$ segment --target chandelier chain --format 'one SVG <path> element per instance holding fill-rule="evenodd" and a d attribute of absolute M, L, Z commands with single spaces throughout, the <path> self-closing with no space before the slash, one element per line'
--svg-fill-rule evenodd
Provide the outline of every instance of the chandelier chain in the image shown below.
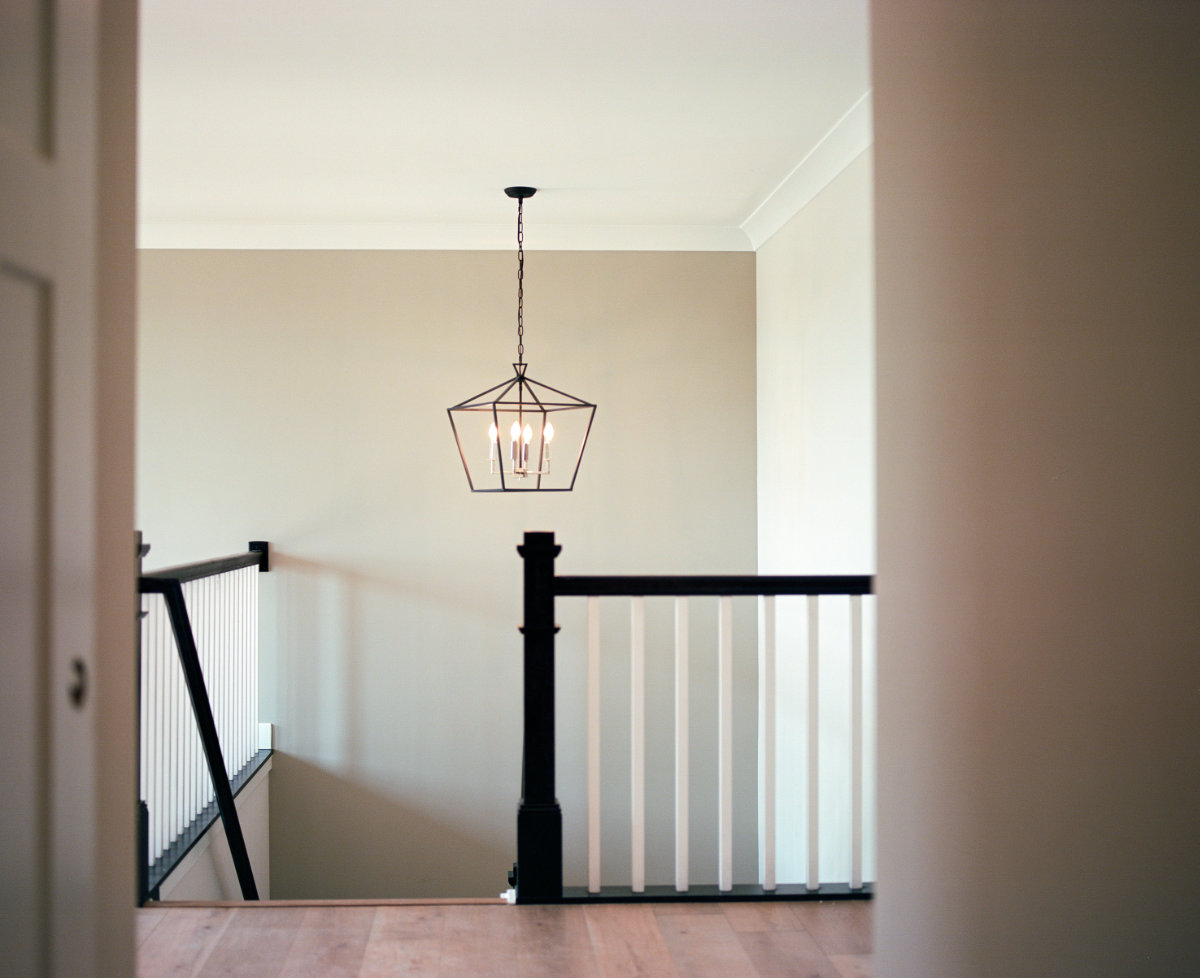
<path fill-rule="evenodd" d="M 518 364 L 523 364 L 523 356 L 524 352 L 523 339 L 524 330 L 523 321 L 523 276 L 524 272 L 523 229 L 523 199 L 518 199 L 518 208 L 517 236 L 518 252 L 518 298 L 517 325 L 518 343 L 517 347 L 518 357 Z"/>

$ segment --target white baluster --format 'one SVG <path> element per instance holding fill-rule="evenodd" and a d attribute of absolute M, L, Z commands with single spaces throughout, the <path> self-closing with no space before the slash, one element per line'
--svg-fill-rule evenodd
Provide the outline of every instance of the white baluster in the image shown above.
<path fill-rule="evenodd" d="M 588 839 L 588 891 L 594 893 L 599 892 L 601 887 L 600 767 L 600 655 L 599 632 L 599 598 L 594 596 L 587 599 L 587 757 Z"/>
<path fill-rule="evenodd" d="M 758 757 L 759 865 L 759 881 L 764 890 L 773 891 L 776 886 L 775 845 L 776 768 L 775 745 L 775 723 L 776 687 L 775 664 L 776 620 L 774 595 L 762 595 L 759 605 L 759 753 Z"/>
<path fill-rule="evenodd" d="M 258 709 L 255 693 L 254 673 L 257 667 L 256 610 L 251 600 L 258 571 L 257 565 L 246 569 L 244 585 L 240 590 L 242 604 L 241 627 L 243 650 L 243 677 L 241 685 L 244 690 L 243 723 L 243 764 L 249 762 L 255 752 L 255 733 Z"/>
<path fill-rule="evenodd" d="M 161 664 L 162 652 L 161 622 L 159 612 L 160 598 L 156 595 L 147 597 L 150 614 L 146 620 L 146 644 L 144 648 L 144 665 L 149 673 L 148 685 L 149 689 L 148 762 L 147 776 L 149 780 L 146 798 L 150 816 L 150 836 L 149 855 L 151 863 L 158 858 L 161 848 L 161 822 L 163 808 L 161 794 L 162 777 L 163 713 L 162 683 L 163 671 Z"/>
<path fill-rule="evenodd" d="M 173 675 L 173 703 L 172 742 L 174 758 L 173 768 L 182 769 L 188 761 L 185 751 L 185 735 L 188 730 L 190 705 L 183 677 L 182 669 L 176 653 Z M 167 843 L 181 833 L 184 824 L 183 807 L 185 803 L 185 797 L 181 788 L 177 787 L 173 794 L 171 809 L 171 829 Z"/>
<path fill-rule="evenodd" d="M 644 597 L 632 597 L 631 602 L 631 866 L 632 888 L 634 892 L 645 892 L 645 800 L 644 791 L 645 769 L 645 694 Z"/>
<path fill-rule="evenodd" d="M 174 684 L 174 671 L 176 667 L 173 656 L 173 641 L 164 599 L 160 596 L 156 598 L 159 638 L 157 645 L 158 671 L 157 684 L 158 744 L 156 769 L 159 779 L 156 816 L 159 853 L 165 850 L 167 844 L 172 801 L 169 794 L 171 765 L 173 760 L 174 737 L 173 722 Z"/>
<path fill-rule="evenodd" d="M 250 604 L 249 628 L 251 644 L 251 660 L 249 666 L 249 684 L 251 692 L 248 716 L 251 725 L 250 734 L 250 754 L 256 753 L 258 745 L 259 710 L 259 673 L 260 661 L 259 638 L 259 570 L 257 566 L 251 568 L 249 598 Z"/>
<path fill-rule="evenodd" d="M 718 692 L 719 814 L 718 820 L 719 842 L 718 865 L 718 884 L 721 891 L 732 890 L 733 881 L 732 719 L 732 598 L 723 595 L 719 600 Z"/>
<path fill-rule="evenodd" d="M 245 567 L 231 576 L 229 599 L 229 610 L 231 627 L 232 659 L 231 669 L 233 701 L 232 774 L 240 771 L 246 759 L 245 749 L 247 725 L 248 689 L 246 681 L 246 660 L 245 611 L 243 597 L 245 586 Z"/>
<path fill-rule="evenodd" d="M 808 729 L 807 733 L 808 761 L 808 844 L 807 889 L 814 890 L 819 887 L 819 740 L 819 604 L 817 596 L 811 594 L 808 599 Z"/>
<path fill-rule="evenodd" d="M 675 601 L 675 800 L 676 816 L 675 839 L 675 887 L 678 892 L 686 891 L 689 886 L 689 717 L 689 611 L 687 597 L 677 597 Z"/>
<path fill-rule="evenodd" d="M 850 885 L 852 889 L 861 889 L 863 882 L 862 858 L 863 840 L 863 658 L 863 604 L 861 596 L 855 595 L 850 597 L 851 627 L 851 661 L 850 665 L 851 707 L 850 733 L 851 739 L 851 821 L 852 825 Z"/>

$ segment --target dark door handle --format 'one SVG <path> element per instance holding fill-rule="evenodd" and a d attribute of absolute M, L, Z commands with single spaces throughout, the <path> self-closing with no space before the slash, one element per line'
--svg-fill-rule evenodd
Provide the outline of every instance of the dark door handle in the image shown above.
<path fill-rule="evenodd" d="M 72 704 L 77 709 L 81 709 L 88 691 L 88 675 L 86 663 L 81 658 L 74 658 L 71 664 L 73 678 L 68 688 L 68 694 Z"/>

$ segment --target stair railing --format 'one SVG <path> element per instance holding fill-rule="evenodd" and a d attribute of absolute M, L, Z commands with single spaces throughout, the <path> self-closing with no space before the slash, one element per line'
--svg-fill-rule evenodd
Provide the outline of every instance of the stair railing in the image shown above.
<path fill-rule="evenodd" d="M 517 861 L 510 876 L 517 903 L 551 903 L 605 900 L 819 899 L 869 897 L 873 887 L 863 881 L 863 598 L 874 593 L 872 576 L 555 576 L 554 561 L 561 550 L 551 533 L 526 533 L 518 550 L 524 562 L 524 728 L 522 791 L 517 820 Z M 774 598 L 783 594 L 808 596 L 806 739 L 808 755 L 807 879 L 800 883 L 778 883 L 775 868 L 776 623 Z M 850 746 L 851 874 L 847 883 L 821 883 L 818 872 L 819 626 L 818 599 L 831 594 L 850 597 Z M 630 598 L 631 746 L 631 887 L 602 886 L 600 866 L 599 691 L 599 598 L 613 596 Z M 587 708 L 588 883 L 586 889 L 563 887 L 562 812 L 555 791 L 555 598 L 572 596 L 588 599 Z M 647 886 L 645 871 L 645 798 L 644 605 L 646 596 L 675 596 L 675 884 Z M 718 867 L 716 884 L 696 885 L 689 880 L 688 598 L 707 595 L 718 599 Z M 759 595 L 758 650 L 758 883 L 735 884 L 733 877 L 732 598 L 739 595 Z"/>
<path fill-rule="evenodd" d="M 234 798 L 269 756 L 271 750 L 259 748 L 258 709 L 258 574 L 269 570 L 269 544 L 255 541 L 245 553 L 139 574 L 138 589 L 142 600 L 139 663 L 139 904 L 155 896 L 161 883 L 217 818 L 221 819 L 243 899 L 258 900 L 258 893 Z M 139 541 L 139 561 L 150 548 Z"/>

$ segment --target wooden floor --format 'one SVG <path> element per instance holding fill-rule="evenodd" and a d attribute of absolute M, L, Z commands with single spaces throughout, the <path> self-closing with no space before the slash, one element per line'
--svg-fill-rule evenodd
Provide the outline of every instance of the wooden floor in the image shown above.
<path fill-rule="evenodd" d="M 557 906 L 509 906 L 504 904 L 376 905 L 282 905 L 255 907 L 150 907 L 137 910 L 139 977 L 237 975 L 255 978 L 419 975 L 449 978 L 504 976 L 550 978 L 631 976 L 841 978 L 871 977 L 871 904 L 865 900 L 824 902 Z"/>

